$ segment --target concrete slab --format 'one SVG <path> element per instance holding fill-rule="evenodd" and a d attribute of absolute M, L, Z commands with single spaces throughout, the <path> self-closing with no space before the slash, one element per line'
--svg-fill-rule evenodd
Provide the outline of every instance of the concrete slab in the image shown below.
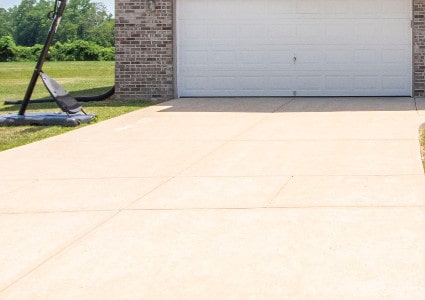
<path fill-rule="evenodd" d="M 273 201 L 271 206 L 276 207 L 385 207 L 389 206 L 402 207 L 425 207 L 425 176 L 421 175 L 398 175 L 396 176 L 294 176 L 285 186 L 280 193 Z"/>
<path fill-rule="evenodd" d="M 92 126 L 84 128 L 81 132 L 77 132 L 70 133 L 81 141 L 99 141 L 99 143 L 110 142 L 120 143 L 124 142 L 156 140 L 174 140 L 178 141 L 185 140 L 216 140 L 220 141 L 224 140 L 228 140 L 239 134 L 243 133 L 246 129 L 255 124 L 267 115 L 263 113 L 254 114 L 250 113 L 241 113 L 236 115 L 228 113 L 205 113 L 199 114 L 179 112 L 171 113 L 144 114 L 136 118 L 128 119 L 119 118 L 108 123 L 109 130 L 105 131 L 101 126 Z"/>
<path fill-rule="evenodd" d="M 353 141 L 349 140 L 333 141 L 320 140 L 316 141 L 308 140 L 268 141 L 232 141 L 227 143 L 210 155 L 183 173 L 184 176 L 219 176 L 225 174 L 229 176 L 274 176 L 309 175 L 402 175 L 423 174 L 423 170 L 420 162 L 418 140 L 413 141 L 407 140 L 390 140 L 386 141 L 372 140 L 361 140 Z"/>
<path fill-rule="evenodd" d="M 7 194 L 18 192 L 20 190 L 34 183 L 36 180 L 32 179 L 26 180 L 28 179 L 10 180 L 6 178 L 8 177 L 2 177 L 2 179 L 0 182 L 0 199 L 6 199 L 3 197 Z"/>
<path fill-rule="evenodd" d="M 421 299 L 424 291 L 425 269 L 417 266 L 425 265 L 425 235 L 419 233 L 425 228 L 425 210 L 400 208 L 329 209 L 278 209 L 183 211 L 143 211 L 123 212 L 72 247 L 54 257 L 2 293 L 2 299 L 136 299 L 142 297 L 148 299 L 329 299 Z"/>
<path fill-rule="evenodd" d="M 43 179 L 37 180 L 8 193 L 0 194 L 0 211 L 9 213 L 70 211 L 93 210 L 115 210 L 122 209 L 142 197 L 167 180 L 167 178 L 98 178 L 92 179 Z M 3 184 L 6 186 L 13 185 L 14 181 L 4 179 Z"/>
<path fill-rule="evenodd" d="M 124 143 L 116 143 L 112 141 L 101 143 L 94 141 L 81 141 L 77 142 L 73 139 L 64 139 L 60 137 L 51 139 L 12 151 L 6 151 L 0 155 L 0 163 L 3 167 L 0 171 L 1 178 L 17 179 L 21 178 L 32 179 L 97 178 L 160 177 L 174 176 L 212 151 L 223 143 L 216 141 L 158 141 L 136 141 Z"/>
<path fill-rule="evenodd" d="M 291 177 L 284 177 L 177 177 L 169 181 L 130 206 L 129 209 L 186 209 L 225 208 L 250 208 L 267 207 L 285 185 Z"/>
<path fill-rule="evenodd" d="M 1 239 L 0 256 L 0 292 L 4 289 L 18 280 L 22 277 L 28 274 L 88 232 L 105 221 L 112 216 L 112 212 L 80 212 L 76 213 L 59 213 L 37 214 L 0 214 L 0 235 Z"/>
<path fill-rule="evenodd" d="M 362 112 L 332 112 L 318 113 L 314 112 L 306 113 L 299 112 L 289 113 L 276 113 L 266 118 L 259 122 L 244 134 L 240 135 L 237 139 L 244 140 L 278 140 L 299 139 L 314 140 L 333 139 L 337 140 L 358 139 L 374 140 L 405 139 L 417 140 L 418 136 L 417 128 L 418 128 L 420 121 L 415 111 L 391 112 L 383 112 L 379 111 L 373 113 L 360 111 Z"/>
<path fill-rule="evenodd" d="M 420 299 L 425 292 L 425 242 L 424 174 L 419 155 L 418 128 L 425 119 L 413 98 L 272 98 L 182 99 L 170 101 L 36 143 L 0 153 L 0 270 L 0 299 L 220 299 L 224 298 L 317 299 Z"/>

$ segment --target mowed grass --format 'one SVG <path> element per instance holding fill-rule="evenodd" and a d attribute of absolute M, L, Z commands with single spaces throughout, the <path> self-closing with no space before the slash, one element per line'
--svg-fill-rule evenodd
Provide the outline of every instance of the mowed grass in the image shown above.
<path fill-rule="evenodd" d="M 59 83 L 74 96 L 85 96 L 102 94 L 111 88 L 114 84 L 114 62 L 46 62 L 43 68 L 44 72 Z M 21 105 L 5 105 L 4 100 L 19 100 L 23 99 L 35 66 L 35 62 L 14 62 L 10 63 L 0 63 L 0 114 L 17 113 Z M 16 147 L 82 127 L 88 125 L 81 125 L 77 127 L 45 126 L 32 126 L 0 127 L 0 151 Z M 86 112 L 96 114 L 97 118 L 94 122 L 102 121 L 114 117 L 148 106 L 150 102 L 137 99 L 130 101 L 121 101 L 109 99 L 104 101 L 82 103 Z M 44 103 L 40 104 L 30 103 L 27 112 L 46 111 L 60 112 L 55 103 Z M 31 99 L 50 98 L 49 94 L 39 78 Z"/>

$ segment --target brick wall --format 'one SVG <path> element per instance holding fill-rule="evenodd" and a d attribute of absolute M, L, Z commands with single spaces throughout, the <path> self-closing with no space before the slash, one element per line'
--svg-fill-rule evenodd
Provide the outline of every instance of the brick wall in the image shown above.
<path fill-rule="evenodd" d="M 425 0 L 413 0 L 413 41 L 414 72 L 414 76 L 413 80 L 414 84 L 414 95 L 422 97 L 425 96 Z"/>
<path fill-rule="evenodd" d="M 115 9 L 116 24 L 115 31 L 116 61 L 116 89 L 115 98 L 122 100 L 138 99 L 145 100 L 163 100 L 173 98 L 173 0 L 156 0 L 156 8 L 153 12 L 148 9 L 146 0 L 116 0 Z"/>

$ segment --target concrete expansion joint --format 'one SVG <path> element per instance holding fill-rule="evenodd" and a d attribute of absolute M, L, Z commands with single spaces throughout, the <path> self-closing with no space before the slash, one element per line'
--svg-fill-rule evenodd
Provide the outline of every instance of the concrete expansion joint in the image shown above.
<path fill-rule="evenodd" d="M 160 188 L 169 182 L 177 178 L 178 177 L 193 166 L 195 165 L 207 157 L 212 153 L 221 147 L 229 141 L 226 140 L 218 145 L 218 146 L 214 148 L 210 151 L 191 164 L 190 164 L 185 168 L 181 170 L 175 175 L 168 178 L 154 187 L 150 190 L 127 205 L 122 209 L 120 211 L 126 210 L 126 208 L 130 207 L 137 202 L 140 201 L 148 195 L 152 193 Z"/>
<path fill-rule="evenodd" d="M 238 140 L 238 138 L 236 137 L 242 136 L 247 133 L 253 128 L 254 128 L 259 124 L 268 118 L 268 116 L 266 115 L 255 122 L 246 128 L 241 132 L 237 133 L 232 139 L 233 140 Z M 281 109 L 295 100 L 295 96 L 288 101 L 286 101 L 278 107 L 272 111 L 270 112 L 273 114 L 279 111 L 281 111 Z"/>
<path fill-rule="evenodd" d="M 85 230 L 79 234 L 78 234 L 72 239 L 67 242 L 56 250 L 52 252 L 43 259 L 33 266 L 30 269 L 14 279 L 13 281 L 2 289 L 0 289 L 0 294 L 4 292 L 19 282 L 23 278 L 27 276 L 32 273 L 46 263 L 62 253 L 77 243 L 108 222 L 116 216 L 120 212 L 115 212 L 115 213 L 107 217 L 98 223 L 95 223 L 92 227 Z"/>
<path fill-rule="evenodd" d="M 273 111 L 271 112 L 274 113 L 281 111 L 284 107 L 289 105 L 290 104 L 295 101 L 296 97 L 291 97 L 289 101 L 284 103 L 279 107 Z"/>
<path fill-rule="evenodd" d="M 286 206 L 282 205 L 283 206 L 263 206 L 241 207 L 196 207 L 174 208 L 140 208 L 124 209 L 119 212 L 134 211 L 161 212 L 196 211 L 239 211 L 262 210 L 268 211 L 273 210 L 299 210 L 322 209 L 333 209 L 337 210 L 356 209 L 362 210 L 377 209 L 406 209 L 408 210 L 425 209 L 425 206 L 419 205 L 404 206 L 390 205 L 372 206 L 374 205 L 322 205 L 300 206 L 290 205 Z"/>
<path fill-rule="evenodd" d="M 117 215 L 124 212 L 131 211 L 146 211 L 150 212 L 173 211 L 221 211 L 226 210 L 233 211 L 242 210 L 240 211 L 249 210 L 266 210 L 275 209 L 279 210 L 288 209 L 342 209 L 425 209 L 425 205 L 302 205 L 286 205 L 272 206 L 274 197 L 268 204 L 263 206 L 239 207 L 197 207 L 162 208 L 130 208 L 134 202 L 124 208 L 107 210 L 98 210 L 94 209 L 88 210 L 63 210 L 28 212 L 20 212 L 0 213 L 0 216 L 15 215 L 36 215 L 64 213 L 68 213 L 72 214 L 79 213 L 93 213 L 110 212 L 114 215 L 95 228 L 93 230 L 107 222 Z M 136 202 L 142 199 L 143 197 L 135 201 Z"/>
<path fill-rule="evenodd" d="M 30 210 L 26 211 L 22 210 L 18 211 L 8 211 L 0 212 L 0 216 L 13 215 L 32 215 L 55 214 L 59 213 L 64 214 L 87 213 L 117 212 L 120 210 L 118 209 L 87 209 L 65 210 L 60 210 L 54 209 L 56 210 L 38 210 L 32 211 Z"/>
<path fill-rule="evenodd" d="M 417 102 L 417 97 L 413 97 L 413 101 L 415 106 L 416 113 L 419 114 L 419 112 Z"/>
<path fill-rule="evenodd" d="M 130 207 L 137 202 L 142 200 L 143 198 L 152 193 L 156 190 L 160 188 L 167 183 L 174 179 L 177 176 L 172 176 L 161 182 L 157 185 L 152 188 L 148 191 L 136 199 L 132 201 L 128 204 L 119 210 L 119 212 L 127 210 L 128 207 Z"/>
<path fill-rule="evenodd" d="M 268 204 L 270 206 L 271 206 L 276 198 L 281 194 L 294 178 L 295 177 L 293 174 L 292 177 L 291 175 L 282 186 L 275 194 L 271 199 Z"/>

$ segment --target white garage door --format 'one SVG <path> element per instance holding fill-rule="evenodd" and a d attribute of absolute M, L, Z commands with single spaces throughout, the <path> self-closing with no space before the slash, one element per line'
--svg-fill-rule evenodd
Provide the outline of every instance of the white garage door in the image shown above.
<path fill-rule="evenodd" d="M 179 96 L 359 96 L 412 95 L 411 0 L 177 0 L 177 87 Z"/>

